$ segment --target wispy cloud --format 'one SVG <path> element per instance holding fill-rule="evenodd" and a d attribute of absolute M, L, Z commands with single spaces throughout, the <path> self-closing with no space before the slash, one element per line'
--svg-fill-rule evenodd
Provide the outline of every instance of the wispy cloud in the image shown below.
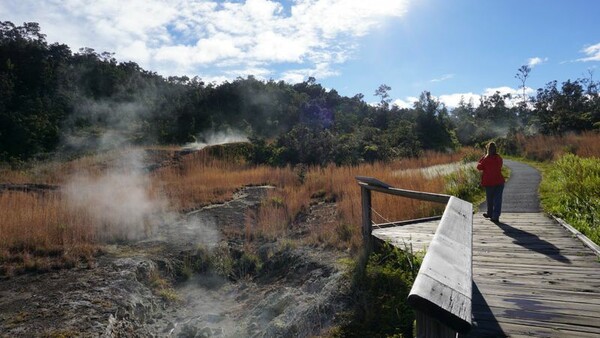
<path fill-rule="evenodd" d="M 414 103 L 419 101 L 419 98 L 417 97 L 413 97 L 409 96 L 404 99 L 397 99 L 392 102 L 392 104 L 397 106 L 400 108 L 412 108 L 414 105 Z"/>
<path fill-rule="evenodd" d="M 167 75 L 197 75 L 214 78 L 228 77 L 236 70 L 245 75 L 251 70 L 261 70 L 257 76 L 267 75 L 274 78 L 297 80 L 308 75 L 320 78 L 336 75 L 335 66 L 351 58 L 356 49 L 355 38 L 367 35 L 390 18 L 398 18 L 406 13 L 409 0 L 297 0 L 292 2 L 282 0 L 202 1 L 180 0 L 104 0 L 100 1 L 82 0 L 47 1 L 23 0 L 0 3 L 0 16 L 18 24 L 28 21 L 39 22 L 49 41 L 65 43 L 76 51 L 81 47 L 90 47 L 100 51 L 116 52 L 116 59 L 135 61 L 145 68 Z M 285 72 L 278 69 L 285 64 Z"/>
<path fill-rule="evenodd" d="M 577 59 L 576 61 L 584 62 L 595 61 L 600 61 L 600 43 L 597 43 L 597 44 L 589 46 L 586 47 L 581 50 L 586 56 L 587 57 Z"/>
<path fill-rule="evenodd" d="M 456 75 L 454 74 L 444 74 L 444 75 L 438 78 L 436 78 L 429 81 L 433 83 L 437 82 L 441 82 L 452 78 Z"/>
<path fill-rule="evenodd" d="M 529 67 L 534 67 L 540 64 L 548 61 L 548 58 L 533 57 L 528 59 L 527 63 Z"/>

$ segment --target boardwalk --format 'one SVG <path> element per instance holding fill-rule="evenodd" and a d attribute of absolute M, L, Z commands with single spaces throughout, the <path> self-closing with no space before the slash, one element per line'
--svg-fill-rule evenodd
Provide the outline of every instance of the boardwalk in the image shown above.
<path fill-rule="evenodd" d="M 505 210 L 498 225 L 483 218 L 481 212 L 474 215 L 473 227 L 473 319 L 474 327 L 468 337 L 600 337 L 600 264 L 596 255 L 570 232 L 554 220 L 539 212 L 530 212 L 539 210 L 537 196 L 531 194 L 531 183 L 520 182 L 518 175 L 527 174 L 534 183 L 533 192 L 537 191 L 537 183 L 531 175 L 530 168 L 507 161 L 513 170 L 512 184 L 507 184 L 505 191 Z M 414 250 L 425 249 L 434 234 L 438 221 L 374 230 L 372 235 L 402 248 L 411 244 Z M 511 202 L 511 198 L 519 199 L 518 203 Z"/>

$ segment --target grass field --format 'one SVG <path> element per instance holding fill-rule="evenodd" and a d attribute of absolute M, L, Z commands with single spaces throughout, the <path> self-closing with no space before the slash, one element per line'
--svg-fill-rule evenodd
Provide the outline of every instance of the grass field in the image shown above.
<path fill-rule="evenodd" d="M 547 212 L 562 218 L 596 243 L 600 245 L 600 133 L 593 132 L 578 134 L 569 134 L 561 136 L 546 136 L 540 135 L 532 137 L 518 136 L 516 140 L 522 156 L 541 171 L 543 177 L 540 189 L 540 196 L 543 209 Z"/>
<path fill-rule="evenodd" d="M 358 175 L 375 177 L 397 187 L 430 192 L 444 192 L 446 181 L 442 176 L 430 177 L 416 170 L 407 175 L 394 175 L 399 170 L 420 168 L 459 161 L 471 150 L 450 154 L 428 153 L 417 159 L 406 159 L 391 163 L 378 163 L 347 167 L 275 167 L 250 165 L 237 158 L 216 158 L 207 149 L 178 157 L 174 155 L 177 149 L 163 149 L 150 152 L 139 149 L 126 149 L 61 163 L 44 163 L 22 171 L 2 169 L 2 183 L 44 183 L 61 186 L 59 190 L 27 192 L 4 190 L 0 194 L 0 261 L 21 269 L 43 270 L 90 259 L 102 244 L 147 237 L 168 215 L 179 214 L 211 204 L 230 200 L 236 190 L 249 185 L 270 185 L 275 187 L 255 214 L 249 215 L 252 220 L 246 227 L 244 236 L 248 240 L 281 238 L 290 232 L 293 220 L 312 204 L 322 202 L 336 202 L 336 216 L 305 238 L 303 244 L 316 245 L 354 251 L 360 248 L 360 190 L 354 178 Z M 441 212 L 438 205 L 378 194 L 373 196 L 374 222 L 422 217 Z M 171 158 L 170 162 L 149 173 L 143 168 L 149 152 L 155 161 Z M 51 264 L 47 256 L 55 257 Z"/>

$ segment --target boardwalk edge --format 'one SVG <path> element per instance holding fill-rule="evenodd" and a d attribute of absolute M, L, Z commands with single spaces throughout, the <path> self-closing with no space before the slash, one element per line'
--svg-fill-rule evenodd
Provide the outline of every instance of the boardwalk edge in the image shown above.
<path fill-rule="evenodd" d="M 587 237 L 572 226 L 562 219 L 551 214 L 550 215 L 551 217 L 566 229 L 569 231 L 589 248 L 599 257 L 600 257 L 600 247 Z"/>

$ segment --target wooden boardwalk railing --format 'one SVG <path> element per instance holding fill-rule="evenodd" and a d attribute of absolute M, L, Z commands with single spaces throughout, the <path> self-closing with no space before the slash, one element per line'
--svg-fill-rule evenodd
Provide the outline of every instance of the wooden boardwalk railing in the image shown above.
<path fill-rule="evenodd" d="M 469 333 L 459 335 L 463 337 L 600 337 L 600 265 L 598 252 L 591 249 L 580 240 L 581 234 L 574 234 L 558 222 L 542 213 L 503 213 L 500 222 L 495 223 L 483 218 L 480 213 L 473 215 L 472 272 L 472 297 L 471 301 L 472 327 Z M 410 244 L 416 250 L 427 249 L 429 255 L 441 222 L 437 220 L 425 220 L 421 222 L 406 222 L 401 226 L 380 228 L 372 230 L 372 236 L 403 248 Z M 446 255 L 456 255 L 453 250 Z"/>
<path fill-rule="evenodd" d="M 371 191 L 446 204 L 446 208 L 416 278 L 408 298 L 408 302 L 415 311 L 417 322 L 417 337 L 456 337 L 457 333 L 467 333 L 471 327 L 472 285 L 472 221 L 473 209 L 472 204 L 452 196 L 413 191 L 394 188 L 378 180 L 367 177 L 356 177 L 362 190 L 363 230 L 365 245 L 370 246 L 372 230 L 371 217 Z"/>

